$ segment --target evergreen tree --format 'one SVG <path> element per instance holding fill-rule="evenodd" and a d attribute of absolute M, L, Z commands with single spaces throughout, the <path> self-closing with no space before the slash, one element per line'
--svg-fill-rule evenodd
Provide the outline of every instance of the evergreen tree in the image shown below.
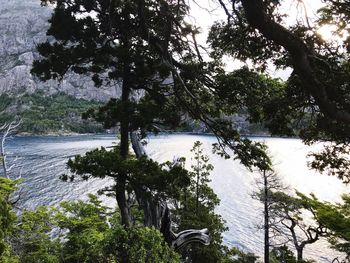
<path fill-rule="evenodd" d="M 285 245 L 278 247 L 272 249 L 271 254 L 271 263 L 297 263 L 297 261 L 292 251 Z"/>
<path fill-rule="evenodd" d="M 258 259 L 259 258 L 252 253 L 246 253 L 236 248 L 232 248 L 228 251 L 227 256 L 229 257 L 225 259 L 221 262 L 226 263 L 252 263 L 259 262 Z"/>
<path fill-rule="evenodd" d="M 154 228 L 144 227 L 137 227 L 126 229 L 119 225 L 113 225 L 111 230 L 104 241 L 105 243 L 105 253 L 109 253 L 110 255 L 114 255 L 115 262 L 121 262 L 122 258 L 121 255 L 125 253 L 131 263 L 136 263 L 140 262 L 145 263 L 161 262 L 168 263 L 180 263 L 180 256 L 171 248 L 168 245 L 164 240 L 164 238 L 160 232 Z"/>
<path fill-rule="evenodd" d="M 77 155 L 74 160 L 69 160 L 68 165 L 73 173 L 73 178 L 75 174 L 82 176 L 83 179 L 88 179 L 92 177 L 103 178 L 107 177 L 112 178 L 117 178 L 122 174 L 127 174 L 127 179 L 125 183 L 126 192 L 129 196 L 140 189 L 146 188 L 148 190 L 139 194 L 149 197 L 152 196 L 157 200 L 162 200 L 174 198 L 178 198 L 180 190 L 187 186 L 190 181 L 188 173 L 182 166 L 181 162 L 177 163 L 166 162 L 161 164 L 145 157 L 139 158 L 131 156 L 125 161 L 120 155 L 120 151 L 119 147 L 114 147 L 111 151 L 104 148 L 94 150 L 89 152 L 84 156 Z M 115 198 L 115 189 L 119 187 L 117 183 L 99 191 Z M 137 218 L 131 212 L 131 207 L 136 204 L 131 200 L 127 207 L 130 211 L 130 224 L 134 225 Z M 139 199 L 137 204 L 141 206 Z"/>
<path fill-rule="evenodd" d="M 122 99 L 113 100 L 99 111 L 88 115 L 95 117 L 109 127 L 119 124 L 121 133 L 121 146 L 122 156 L 127 155 L 127 130 L 153 130 L 165 123 L 175 128 L 182 119 L 180 115 L 186 112 L 194 119 L 202 121 L 219 139 L 218 147 L 221 153 L 227 156 L 222 150 L 226 144 L 232 148 L 245 166 L 259 165 L 261 156 L 265 156 L 260 144 L 241 138 L 230 122 L 224 120 L 221 109 L 215 103 L 215 91 L 216 85 L 213 78 L 220 70 L 220 62 L 203 62 L 195 37 L 199 30 L 183 20 L 190 10 L 185 1 L 155 0 L 121 1 L 72 1 L 68 0 L 48 1 L 42 0 L 43 3 L 57 3 L 48 32 L 56 41 L 39 45 L 38 50 L 43 58 L 34 62 L 32 72 L 43 80 L 63 77 L 68 70 L 81 74 L 89 74 L 98 86 L 107 82 L 121 83 Z M 141 101 L 130 98 L 136 93 L 143 94 Z"/>
<path fill-rule="evenodd" d="M 202 142 L 196 141 L 191 151 L 193 155 L 191 167 L 191 181 L 190 185 L 182 190 L 179 200 L 174 200 L 178 207 L 174 211 L 176 227 L 180 231 L 192 228 L 208 228 L 212 239 L 210 246 L 203 246 L 196 244 L 191 245 L 182 251 L 182 255 L 185 262 L 222 262 L 226 257 L 229 258 L 226 254 L 229 250 L 222 243 L 222 233 L 228 229 L 224 226 L 224 221 L 220 215 L 216 214 L 214 210 L 219 205 L 220 200 L 209 185 L 210 181 L 210 173 L 213 169 L 213 167 L 209 162 L 208 156 L 203 153 Z"/>
<path fill-rule="evenodd" d="M 180 55 L 183 51 L 181 39 L 175 38 L 172 33 L 173 28 L 184 25 L 183 18 L 188 8 L 185 4 L 162 1 L 74 1 L 67 0 L 63 1 L 50 1 L 56 4 L 50 23 L 48 34 L 55 38 L 55 42 L 47 42 L 39 45 L 38 51 L 44 58 L 34 62 L 32 72 L 44 80 L 63 77 L 69 69 L 78 74 L 90 74 L 96 85 L 101 85 L 106 82 L 117 84 L 121 82 L 121 98 L 109 102 L 104 108 L 100 110 L 98 118 L 102 117 L 102 121 L 107 128 L 119 124 L 120 130 L 120 142 L 119 153 L 122 160 L 127 160 L 129 153 L 129 132 L 140 129 L 146 129 L 153 125 L 154 119 L 161 119 L 161 113 L 170 107 L 166 95 L 172 92 L 164 81 L 170 76 L 171 71 L 164 65 L 162 57 L 146 40 L 148 30 L 155 34 L 164 48 L 171 48 Z M 128 176 L 121 171 L 115 178 L 115 195 L 121 214 L 122 225 L 131 226 L 132 220 L 126 195 Z M 136 98 L 132 98 L 136 92 L 146 92 L 139 104 Z M 172 119 L 173 115 L 167 115 L 166 118 Z M 150 111 L 157 107 L 158 111 Z M 42 1 L 45 5 L 49 1 Z M 190 26 L 188 32 L 192 32 Z"/>
<path fill-rule="evenodd" d="M 270 251 L 273 247 L 273 238 L 270 237 L 274 235 L 273 231 L 278 221 L 278 210 L 276 206 L 278 202 L 274 197 L 274 193 L 279 192 L 286 190 L 277 174 L 270 170 L 266 169 L 266 170 L 260 172 L 260 177 L 256 180 L 258 188 L 253 194 L 253 198 L 259 201 L 263 204 L 263 221 L 262 228 L 264 232 L 264 263 L 270 263 Z"/>

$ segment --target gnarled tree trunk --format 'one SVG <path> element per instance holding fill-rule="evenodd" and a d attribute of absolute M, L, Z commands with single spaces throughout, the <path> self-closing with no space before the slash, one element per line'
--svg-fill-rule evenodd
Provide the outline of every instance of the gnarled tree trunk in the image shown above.
<path fill-rule="evenodd" d="M 196 230 L 192 229 L 183 231 L 179 233 L 174 233 L 171 228 L 171 219 L 169 209 L 165 200 L 159 200 L 150 195 L 147 188 L 141 188 L 136 186 L 135 189 L 136 198 L 144 213 L 144 222 L 145 226 L 153 226 L 160 230 L 164 237 L 167 243 L 172 246 L 178 251 L 185 247 L 191 243 L 200 243 L 205 245 L 209 245 L 211 240 L 208 229 Z M 132 141 L 132 146 L 138 159 L 144 156 L 147 156 L 144 148 L 140 141 L 139 137 L 136 131 L 130 133 L 131 143 Z"/>

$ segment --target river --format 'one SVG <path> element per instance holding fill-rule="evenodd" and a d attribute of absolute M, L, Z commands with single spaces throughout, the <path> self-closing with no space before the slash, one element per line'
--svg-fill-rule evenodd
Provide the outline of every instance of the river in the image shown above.
<path fill-rule="evenodd" d="M 67 160 L 77 154 L 82 154 L 87 151 L 102 146 L 106 147 L 114 145 L 116 141 L 115 135 L 80 135 L 78 136 L 52 137 L 15 137 L 7 142 L 7 152 L 9 156 L 9 165 L 17 155 L 16 165 L 13 171 L 13 175 L 21 174 L 24 179 L 21 188 L 21 207 L 32 209 L 40 205 L 55 205 L 64 200 L 74 200 L 86 198 L 87 193 L 93 193 L 109 184 L 108 180 L 93 179 L 88 181 L 63 182 L 58 178 L 62 174 L 67 173 L 66 164 Z M 251 195 L 256 186 L 255 181 L 258 175 L 250 172 L 236 161 L 223 159 L 216 155 L 212 154 L 211 146 L 216 140 L 214 136 L 184 135 L 171 135 L 151 136 L 147 141 L 146 149 L 150 157 L 159 161 L 172 160 L 177 157 L 186 157 L 188 168 L 190 164 L 191 156 L 190 150 L 195 140 L 200 140 L 203 144 L 206 154 L 210 156 L 210 161 L 214 166 L 214 170 L 211 175 L 211 185 L 221 200 L 221 204 L 216 211 L 223 216 L 229 229 L 224 235 L 225 244 L 236 246 L 261 255 L 263 248 L 263 233 L 255 227 L 260 224 L 262 219 L 261 207 L 259 203 L 252 199 Z M 269 147 L 269 153 L 273 158 L 276 170 L 286 184 L 292 188 L 306 194 L 313 193 L 320 199 L 328 201 L 339 201 L 342 193 L 348 192 L 347 187 L 336 178 L 318 174 L 308 169 L 306 164 L 307 160 L 306 156 L 310 150 L 297 139 L 265 138 L 258 137 L 253 140 L 264 141 Z M 332 258 L 333 254 L 328 250 L 326 241 L 305 248 L 305 255 L 323 262 L 330 262 L 327 257 Z M 320 147 L 315 145 L 314 150 Z"/>

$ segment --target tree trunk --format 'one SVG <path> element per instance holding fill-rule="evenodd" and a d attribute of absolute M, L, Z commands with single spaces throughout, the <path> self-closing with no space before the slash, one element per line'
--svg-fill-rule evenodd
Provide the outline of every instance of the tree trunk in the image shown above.
<path fill-rule="evenodd" d="M 131 86 L 130 79 L 131 71 L 130 67 L 130 63 L 126 57 L 124 62 L 123 71 L 123 75 L 122 92 L 121 101 L 123 106 L 122 111 L 123 111 L 120 122 L 120 154 L 121 158 L 125 160 L 128 158 L 129 150 L 129 123 L 128 108 L 127 110 L 130 94 Z M 116 197 L 119 208 L 120 209 L 122 225 L 129 228 L 132 224 L 131 216 L 127 202 L 126 193 L 126 186 L 127 174 L 119 174 L 117 180 Z M 122 42 L 125 50 L 129 50 L 130 42 L 130 38 L 127 32 L 123 32 L 123 38 Z M 129 20 L 129 10 L 125 9 L 123 13 L 125 20 L 126 25 Z"/>
<path fill-rule="evenodd" d="M 132 220 L 129 208 L 127 204 L 127 201 L 125 193 L 126 190 L 125 185 L 125 178 L 123 175 L 123 178 L 118 178 L 117 181 L 116 198 L 118 206 L 120 210 L 121 218 L 121 224 L 126 227 L 130 227 L 132 224 Z"/>
<path fill-rule="evenodd" d="M 199 188 L 200 172 L 198 171 L 197 170 L 196 186 L 196 213 L 198 213 L 199 205 L 199 195 L 200 193 Z M 199 168 L 199 163 L 198 166 Z"/>
<path fill-rule="evenodd" d="M 129 153 L 129 130 L 130 122 L 128 114 L 128 105 L 130 98 L 131 86 L 132 88 L 131 79 L 131 70 L 130 63 L 128 55 L 123 60 L 123 75 L 121 103 L 122 103 L 122 113 L 120 121 L 120 155 L 123 160 L 127 160 Z M 121 215 L 121 223 L 126 227 L 130 227 L 132 224 L 132 219 L 129 204 L 128 206 L 126 195 L 126 188 L 127 174 L 119 174 L 117 178 L 116 197 L 120 211 Z M 121 42 L 124 48 L 125 48 L 125 52 L 129 52 L 131 40 L 130 33 L 128 30 L 130 21 L 130 9 L 127 3 L 121 15 L 124 19 L 124 26 L 125 30 L 123 30 L 122 35 Z"/>
<path fill-rule="evenodd" d="M 1 164 L 2 164 L 4 176 L 5 178 L 10 179 L 7 172 L 6 154 L 5 153 L 5 141 L 7 136 L 9 132 L 10 126 L 8 128 L 6 123 L 3 127 L 4 127 L 4 129 L 1 140 L 0 149 L 1 147 L 0 152 Z"/>
<path fill-rule="evenodd" d="M 264 181 L 264 263 L 269 263 L 269 219 L 268 200 L 268 185 L 266 172 L 265 169 L 263 173 Z"/>
<path fill-rule="evenodd" d="M 129 227 L 131 226 L 131 217 L 128 205 L 127 206 L 126 191 L 126 174 L 119 174 L 117 180 L 116 197 L 119 208 L 120 209 L 122 225 Z M 124 112 L 121 119 L 120 124 L 120 155 L 125 161 L 128 157 L 129 149 L 129 120 L 128 116 L 127 111 L 124 107 Z M 124 65 L 124 74 L 122 90 L 122 102 L 125 106 L 128 103 L 129 99 L 130 90 L 129 83 L 128 79 L 130 74 L 130 69 L 129 65 Z"/>
<path fill-rule="evenodd" d="M 297 247 L 297 261 L 300 262 L 303 260 L 303 247 L 299 247 L 298 249 Z"/>
<path fill-rule="evenodd" d="M 130 122 L 128 114 L 128 106 L 131 89 L 131 73 L 130 62 L 127 56 L 123 62 L 123 73 L 122 94 L 121 98 L 122 106 L 122 113 L 120 121 L 120 155 L 123 160 L 127 160 L 129 153 L 129 130 Z M 126 188 L 127 174 L 120 173 L 117 178 L 116 196 L 118 205 L 120 210 L 121 218 L 121 224 L 125 227 L 132 227 L 132 217 L 129 205 L 127 201 L 126 194 Z M 122 32 L 122 43 L 126 51 L 129 51 L 130 47 L 130 38 L 129 33 L 127 30 L 129 22 L 130 15 L 130 11 L 128 10 L 128 6 L 126 6 L 122 13 L 125 20 L 125 25 L 126 31 Z M 126 251 L 123 251 L 121 255 L 121 263 L 128 263 L 130 262 L 128 254 Z"/>

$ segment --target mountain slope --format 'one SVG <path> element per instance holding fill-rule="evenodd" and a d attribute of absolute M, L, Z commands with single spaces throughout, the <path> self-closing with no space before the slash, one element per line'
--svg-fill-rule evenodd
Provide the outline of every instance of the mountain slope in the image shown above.
<path fill-rule="evenodd" d="M 35 49 L 37 45 L 47 40 L 46 32 L 48 27 L 48 20 L 51 15 L 51 9 L 47 7 L 40 7 L 40 0 L 0 0 L 0 95 L 4 93 L 18 95 L 25 93 L 31 94 L 40 90 L 45 94 L 50 95 L 63 92 L 76 98 L 81 98 L 91 100 L 105 101 L 112 97 L 118 96 L 120 91 L 117 85 L 109 87 L 100 88 L 96 88 L 89 77 L 84 77 L 73 74 L 68 74 L 60 83 L 56 81 L 41 82 L 30 74 L 31 65 L 34 59 L 38 58 L 38 54 Z"/>
<path fill-rule="evenodd" d="M 49 40 L 46 34 L 49 25 L 48 20 L 51 15 L 51 8 L 40 6 L 40 0 L 0 0 L 0 124 L 18 117 L 22 118 L 22 124 L 19 129 L 22 132 L 27 132 L 37 134 L 78 132 L 76 133 L 97 132 L 102 131 L 101 125 L 81 120 L 81 113 L 91 107 L 95 107 L 103 102 L 108 100 L 112 97 L 118 97 L 120 90 L 118 85 L 101 88 L 96 88 L 90 78 L 69 73 L 61 82 L 53 81 L 42 82 L 30 74 L 33 60 L 39 58 L 36 48 L 38 44 Z"/>

